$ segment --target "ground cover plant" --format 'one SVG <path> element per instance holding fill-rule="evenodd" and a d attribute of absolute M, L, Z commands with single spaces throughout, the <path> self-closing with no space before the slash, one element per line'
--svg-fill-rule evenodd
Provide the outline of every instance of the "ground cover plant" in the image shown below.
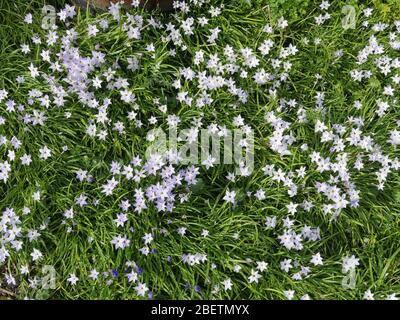
<path fill-rule="evenodd" d="M 295 7 L 292 1 L 248 1 L 190 0 L 174 2 L 174 13 L 146 12 L 133 0 L 130 9 L 114 3 L 106 13 L 80 9 L 67 2 L 19 1 L 0 3 L 0 294 L 4 297 L 23 299 L 397 299 L 400 293 L 400 197 L 399 180 L 400 110 L 399 105 L 400 69 L 400 9 L 397 1 L 301 1 Z M 203 147 L 200 137 L 202 132 L 221 138 L 221 152 L 229 149 L 223 140 L 236 130 L 245 135 L 235 142 L 243 152 L 241 161 L 227 163 L 208 154 L 196 162 L 185 161 L 182 146 Z M 181 131 L 176 147 L 155 148 L 159 132 Z M 43 5 L 55 6 L 55 18 L 50 11 L 42 12 Z M 253 159 L 243 157 L 248 150 Z"/>

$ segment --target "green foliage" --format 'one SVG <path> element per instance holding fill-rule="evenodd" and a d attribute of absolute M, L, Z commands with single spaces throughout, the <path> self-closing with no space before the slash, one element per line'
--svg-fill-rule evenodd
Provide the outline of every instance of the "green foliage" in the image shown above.
<path fill-rule="evenodd" d="M 343 299 L 362 298 L 364 291 L 372 287 L 383 295 L 400 291 L 400 265 L 398 244 L 400 236 L 400 207 L 399 176 L 390 176 L 390 183 L 383 193 L 370 186 L 374 177 L 361 173 L 357 183 L 365 197 L 360 208 L 344 212 L 339 223 L 331 222 L 321 211 L 297 217 L 311 225 L 320 225 L 325 238 L 310 249 L 320 252 L 325 257 L 324 266 L 302 282 L 296 282 L 279 269 L 279 263 L 286 252 L 277 242 L 272 232 L 264 228 L 265 215 L 280 215 L 288 197 L 265 177 L 261 169 L 264 164 L 274 162 L 289 170 L 294 170 L 309 160 L 296 153 L 292 162 L 271 153 L 267 147 L 268 137 L 260 135 L 257 139 L 256 170 L 248 182 L 242 180 L 235 184 L 239 206 L 233 210 L 221 201 L 224 192 L 232 186 L 224 177 L 231 168 L 222 166 L 202 173 L 202 177 L 192 189 L 193 198 L 170 216 L 150 211 L 130 221 L 132 226 L 150 229 L 168 219 L 173 219 L 173 228 L 188 224 L 192 235 L 186 238 L 169 234 L 160 243 L 157 255 L 150 257 L 144 277 L 145 281 L 151 281 L 157 298 L 198 299 L 208 298 L 233 299 L 283 299 L 282 291 L 294 287 L 298 295 L 309 294 L 312 298 L 329 299 Z M 24 204 L 36 186 L 46 186 L 44 204 L 33 205 L 34 213 L 29 221 L 33 227 L 50 218 L 53 235 L 45 232 L 41 244 L 47 254 L 46 262 L 57 267 L 59 279 L 56 291 L 51 294 L 38 290 L 35 297 L 39 299 L 57 298 L 135 299 L 133 286 L 124 279 L 112 285 L 95 284 L 83 278 L 76 289 L 66 285 L 65 279 L 79 268 L 83 274 L 89 272 L 94 262 L 102 270 L 120 265 L 137 254 L 141 234 L 134 236 L 134 249 L 124 253 L 113 251 L 109 245 L 114 214 L 119 210 L 117 201 L 107 200 L 99 207 L 89 206 L 85 214 L 80 217 L 76 234 L 66 234 L 65 226 L 61 225 L 60 208 L 72 205 L 70 195 L 78 195 L 81 190 L 72 183 L 72 171 L 85 166 L 99 172 L 106 171 L 110 161 L 117 157 L 130 157 L 145 150 L 140 130 L 129 129 L 128 140 L 122 141 L 115 135 L 106 143 L 94 144 L 82 134 L 91 115 L 72 102 L 66 110 L 74 112 L 72 121 L 78 124 L 79 130 L 63 118 L 63 110 L 54 110 L 52 121 L 43 129 L 26 132 L 27 137 L 34 137 L 58 150 L 66 140 L 74 147 L 68 155 L 60 155 L 60 166 L 47 165 L 45 175 L 37 165 L 20 173 L 13 182 L 12 192 L 0 182 L 0 208 L 9 203 Z M 306 36 L 312 43 L 303 46 L 301 54 L 294 63 L 289 85 L 280 88 L 284 94 L 302 102 L 312 123 L 319 115 L 314 109 L 316 91 L 326 90 L 330 121 L 341 123 L 347 115 L 349 97 L 363 100 L 365 106 L 366 130 L 374 131 L 376 140 L 386 141 L 391 127 L 375 122 L 373 106 L 377 91 L 389 81 L 384 77 L 373 77 L 368 84 L 368 90 L 363 90 L 347 79 L 351 63 L 332 58 L 336 50 L 344 48 L 349 56 L 354 55 L 368 39 L 359 29 L 346 31 L 340 25 L 340 6 L 348 1 L 331 1 L 336 6 L 332 25 L 317 29 L 310 15 L 319 2 L 308 0 L 236 0 L 236 5 L 227 4 L 229 11 L 220 18 L 221 38 L 237 48 L 251 46 L 261 38 L 263 26 L 283 16 L 296 26 L 292 28 L 288 42 L 299 41 Z M 98 41 L 122 61 L 136 53 L 144 42 L 155 42 L 158 46 L 159 69 L 154 67 L 154 59 L 145 55 L 141 70 L 133 76 L 137 96 L 145 115 L 155 112 L 152 97 L 167 97 L 172 111 L 189 119 L 201 113 L 191 107 L 178 105 L 174 100 L 170 85 L 177 68 L 190 59 L 193 51 L 197 50 L 201 39 L 187 39 L 188 52 L 179 54 L 175 59 L 164 58 L 167 49 L 161 45 L 160 33 L 147 34 L 142 43 L 129 44 L 115 25 L 112 30 Z M 14 80 L 17 75 L 25 73 L 29 62 L 19 50 L 20 43 L 30 43 L 31 31 L 42 32 L 37 24 L 29 28 L 20 21 L 28 11 L 39 17 L 43 0 L 0 1 L 0 87 L 7 87 L 22 99 Z M 257 132 L 268 133 L 263 113 L 277 107 L 278 102 L 270 100 L 265 90 L 243 80 L 243 87 L 252 92 L 250 101 L 239 111 L 220 97 L 214 111 L 204 110 L 206 120 L 229 124 L 233 115 L 243 114 Z M 363 265 L 357 276 L 357 289 L 349 292 L 341 288 L 342 273 L 338 262 L 345 253 L 356 253 Z M 247 275 L 252 268 L 246 258 L 253 261 L 267 260 L 274 268 L 257 287 L 249 284 L 244 274 L 238 276 L 231 271 L 235 263 L 241 263 Z M 209 288 L 200 293 L 181 289 L 184 282 L 193 286 L 199 283 L 205 288 L 209 282 L 220 283 L 228 277 L 237 277 L 237 284 L 231 292 L 213 294 Z M 370 2 L 358 1 L 359 9 L 372 4 L 381 12 L 384 19 L 389 21 L 400 17 L 400 0 Z M 198 252 L 204 252 L 219 266 L 214 271 L 210 261 L 202 268 L 195 267 L 191 269 L 179 262 L 182 252 Z M 246 192 L 257 187 L 265 189 L 268 194 L 268 202 L 247 201 Z M 296 134 L 306 140 L 313 130 L 310 123 L 310 128 L 294 127 Z M 83 19 L 86 12 L 82 12 L 78 31 L 82 33 L 94 17 Z M 82 44 L 82 52 L 88 55 L 96 43 L 89 40 Z M 387 124 L 399 118 L 400 110 L 396 107 L 388 116 Z M 21 285 L 21 296 L 33 294 L 26 280 Z M 125 111 L 119 104 L 113 111 L 113 118 L 122 117 Z M 29 255 L 13 257 L 19 264 L 29 260 Z M 208 229 L 211 235 L 208 239 L 199 236 L 203 229 Z M 103 197 L 99 190 L 88 190 L 93 197 Z M 312 41 L 317 37 L 323 39 L 323 45 L 317 47 Z M 324 83 L 316 83 L 316 74 L 323 75 Z M 167 255 L 172 255 L 174 263 L 166 266 Z M 232 240 L 239 229 L 241 234 L 239 240 Z M 25 89 L 34 88 L 36 83 L 27 83 Z M 396 151 L 384 150 L 394 158 Z M 123 185 L 129 193 L 132 185 Z M 97 156 L 96 161 L 92 161 L 91 152 Z M 355 150 L 350 156 L 352 162 L 356 154 Z M 309 143 L 317 146 L 319 142 L 315 140 Z M 6 268 L 16 268 L 10 263 Z M 94 241 L 88 242 L 90 236 Z"/>

